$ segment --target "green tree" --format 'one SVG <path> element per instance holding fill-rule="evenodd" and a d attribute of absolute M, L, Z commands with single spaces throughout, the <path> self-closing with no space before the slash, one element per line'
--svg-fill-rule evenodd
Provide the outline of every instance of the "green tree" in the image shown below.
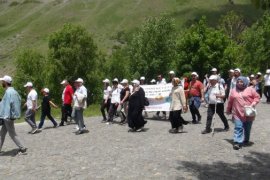
<path fill-rule="evenodd" d="M 270 0 L 251 0 L 252 4 L 257 8 L 265 10 L 269 10 L 270 8 Z"/>
<path fill-rule="evenodd" d="M 14 85 L 18 91 L 21 95 L 25 95 L 25 88 L 22 86 L 27 83 L 25 82 L 31 81 L 34 85 L 38 92 L 40 90 L 46 86 L 46 66 L 47 62 L 45 57 L 39 53 L 31 49 L 24 49 L 19 51 L 18 51 L 15 58 L 16 70 L 14 78 Z"/>
<path fill-rule="evenodd" d="M 93 40 L 92 36 L 88 33 L 86 29 L 80 26 L 73 25 L 69 24 L 65 24 L 62 29 L 52 34 L 49 39 L 49 79 L 50 87 L 55 91 L 53 95 L 59 99 L 61 99 L 61 87 L 59 83 L 64 79 L 74 80 L 79 77 L 85 80 L 85 85 L 90 92 L 89 95 L 93 95 L 97 96 L 100 90 L 98 85 L 99 81 L 99 77 L 97 71 L 97 61 L 99 60 L 97 51 L 97 47 Z"/>
<path fill-rule="evenodd" d="M 244 61 L 242 62 L 247 72 L 262 71 L 266 70 L 265 69 L 270 67 L 270 60 L 269 62 L 270 56 L 270 17 L 269 13 L 265 13 L 262 18 L 257 21 L 253 26 L 244 33 L 243 38 L 244 53 L 245 55 Z"/>
<path fill-rule="evenodd" d="M 240 36 L 242 33 L 246 28 L 247 27 L 244 21 L 244 18 L 240 15 L 236 14 L 234 11 L 230 11 L 225 15 L 221 17 L 218 28 L 221 30 L 231 39 L 237 42 L 239 42 L 240 38 Z"/>
<path fill-rule="evenodd" d="M 138 76 L 144 76 L 149 79 L 155 78 L 157 74 L 163 73 L 167 73 L 173 60 L 177 59 L 176 48 L 176 34 L 174 20 L 163 16 L 162 17 L 148 18 L 142 26 L 134 35 L 130 43 L 128 43 L 128 53 L 130 61 L 130 70 L 133 78 L 138 78 Z"/>
<path fill-rule="evenodd" d="M 234 63 L 236 62 L 236 58 L 237 54 L 235 52 L 236 44 L 232 44 L 229 39 L 222 31 L 211 28 L 207 26 L 205 16 L 199 22 L 193 25 L 182 33 L 178 41 L 178 47 L 179 59 L 175 63 L 177 67 L 177 70 L 183 74 L 192 71 L 196 71 L 201 78 L 213 67 L 226 71 L 230 68 L 234 67 Z M 234 54 L 229 53 L 234 51 Z"/>

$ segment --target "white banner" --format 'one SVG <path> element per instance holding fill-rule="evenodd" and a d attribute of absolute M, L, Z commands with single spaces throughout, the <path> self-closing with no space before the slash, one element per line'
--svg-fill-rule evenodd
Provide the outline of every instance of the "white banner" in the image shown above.
<path fill-rule="evenodd" d="M 145 95 L 148 99 L 150 104 L 149 106 L 145 106 L 145 110 L 148 111 L 169 111 L 171 99 L 170 96 L 169 97 L 172 88 L 172 84 L 170 82 L 169 84 L 157 85 L 141 85 L 145 92 Z"/>

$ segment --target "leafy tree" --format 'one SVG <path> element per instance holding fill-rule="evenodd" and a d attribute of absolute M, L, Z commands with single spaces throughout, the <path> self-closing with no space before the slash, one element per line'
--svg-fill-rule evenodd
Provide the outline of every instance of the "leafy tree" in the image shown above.
<path fill-rule="evenodd" d="M 25 95 L 25 88 L 22 86 L 27 83 L 25 82 L 31 81 L 34 85 L 34 86 L 38 91 L 42 89 L 46 84 L 46 65 L 47 63 L 46 58 L 39 53 L 31 49 L 25 49 L 18 51 L 15 58 L 16 60 L 16 72 L 14 78 L 14 85 L 17 89 L 18 91 L 21 95 Z"/>
<path fill-rule="evenodd" d="M 98 56 L 97 51 L 97 47 L 93 40 L 92 36 L 83 27 L 69 24 L 65 24 L 62 29 L 52 34 L 49 39 L 49 67 L 50 77 L 49 75 L 50 87 L 55 91 L 53 95 L 59 99 L 61 99 L 61 87 L 59 83 L 64 79 L 74 80 L 79 77 L 84 79 L 86 88 L 92 93 L 89 93 L 97 95 L 100 90 L 98 85 L 97 66 Z"/>
<path fill-rule="evenodd" d="M 270 60 L 269 62 L 270 56 L 270 17 L 269 13 L 265 13 L 262 18 L 257 21 L 251 28 L 246 31 L 245 32 L 243 36 L 243 44 L 245 52 L 244 51 L 245 57 L 243 62 L 242 62 L 245 67 L 247 72 L 262 71 L 266 70 L 265 69 L 270 67 Z"/>
<path fill-rule="evenodd" d="M 251 0 L 252 4 L 257 8 L 265 10 L 269 10 L 270 8 L 270 0 Z"/>
<path fill-rule="evenodd" d="M 128 45 L 128 53 L 130 61 L 131 73 L 133 78 L 137 78 L 140 76 L 144 76 L 150 79 L 156 77 L 157 74 L 163 73 L 167 73 L 169 69 L 171 62 L 177 58 L 176 49 L 176 36 L 174 20 L 163 16 L 159 17 L 151 18 L 147 19 L 140 29 L 134 35 L 131 41 Z"/>
<path fill-rule="evenodd" d="M 218 30 L 216 30 L 207 26 L 205 16 L 199 22 L 193 25 L 182 33 L 178 41 L 178 47 L 179 59 L 175 62 L 178 71 L 184 74 L 188 72 L 195 71 L 198 73 L 201 78 L 213 67 L 226 71 L 230 68 L 234 66 L 235 60 L 237 55 L 234 49 L 236 45 L 231 43 L 229 39 L 225 34 Z M 234 54 L 229 53 L 234 51 Z"/>
<path fill-rule="evenodd" d="M 221 30 L 231 39 L 237 42 L 239 42 L 240 38 L 241 37 L 239 37 L 246 28 L 247 27 L 244 21 L 244 18 L 240 15 L 236 14 L 234 11 L 230 11 L 225 15 L 221 17 L 219 24 L 219 29 Z"/>

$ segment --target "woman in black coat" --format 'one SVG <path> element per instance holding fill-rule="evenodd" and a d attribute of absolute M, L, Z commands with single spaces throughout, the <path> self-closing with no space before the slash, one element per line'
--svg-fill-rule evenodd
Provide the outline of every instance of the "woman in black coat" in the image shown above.
<path fill-rule="evenodd" d="M 142 112 L 144 108 L 145 97 L 145 93 L 143 89 L 143 88 L 140 87 L 140 83 L 138 80 L 134 80 L 132 81 L 133 85 L 133 90 L 129 98 L 128 115 L 128 124 L 131 132 L 137 131 L 138 132 L 142 131 L 143 128 L 147 121 L 145 121 L 142 115 Z"/>

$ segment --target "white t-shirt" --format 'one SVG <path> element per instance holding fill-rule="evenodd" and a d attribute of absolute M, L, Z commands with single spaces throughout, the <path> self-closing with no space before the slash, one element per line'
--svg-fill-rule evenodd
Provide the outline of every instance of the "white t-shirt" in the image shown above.
<path fill-rule="evenodd" d="M 161 84 L 165 85 L 166 83 L 166 81 L 164 77 L 161 81 L 157 81 L 157 84 Z"/>
<path fill-rule="evenodd" d="M 35 104 L 36 109 L 37 107 L 37 103 L 38 95 L 36 91 L 37 90 L 32 89 L 28 94 L 27 96 L 27 100 L 26 105 L 27 105 L 27 109 L 32 109 L 33 107 L 33 102 L 31 102 L 35 100 L 36 101 Z"/>
<path fill-rule="evenodd" d="M 62 102 L 64 102 L 64 94 L 66 90 L 66 88 L 64 88 L 62 95 Z"/>
<path fill-rule="evenodd" d="M 105 89 L 104 88 L 103 94 L 103 98 L 104 100 L 112 98 L 111 97 L 112 88 L 109 86 Z"/>
<path fill-rule="evenodd" d="M 87 96 L 87 90 L 83 85 L 77 89 L 76 90 L 73 97 L 74 103 L 74 107 L 79 107 L 84 109 L 87 108 L 87 100 L 86 102 Z"/>
<path fill-rule="evenodd" d="M 263 85 L 267 86 L 270 86 L 270 75 L 265 75 L 264 78 L 265 84 Z"/>
<path fill-rule="evenodd" d="M 223 87 L 223 86 L 218 83 L 216 85 L 212 87 L 211 85 L 208 91 L 209 93 L 209 104 L 222 103 L 224 103 L 224 100 L 221 98 L 216 98 L 216 95 L 223 95 L 223 96 L 225 95 L 225 91 Z"/>
<path fill-rule="evenodd" d="M 112 94 L 111 103 L 120 103 L 120 95 L 121 89 L 119 88 L 113 88 L 112 90 Z"/>

